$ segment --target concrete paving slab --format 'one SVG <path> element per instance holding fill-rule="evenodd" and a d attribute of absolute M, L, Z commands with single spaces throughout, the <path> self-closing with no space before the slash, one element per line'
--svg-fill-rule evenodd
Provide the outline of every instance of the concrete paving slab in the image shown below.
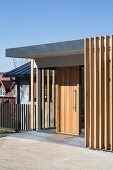
<path fill-rule="evenodd" d="M 37 141 L 45 142 L 50 143 L 55 143 L 63 145 L 68 145 L 73 146 L 80 147 L 84 148 L 85 146 L 84 135 L 76 136 L 73 137 L 75 138 L 65 138 L 67 139 L 60 138 L 56 138 L 52 136 L 57 134 L 55 133 L 57 132 L 50 130 L 52 131 L 42 130 L 40 131 L 34 131 L 24 132 L 12 134 L 10 134 L 7 136 L 18 138 L 29 139 Z"/>
<path fill-rule="evenodd" d="M 113 168 L 113 154 L 108 152 L 90 150 L 85 148 L 75 147 L 74 147 L 67 145 L 60 145 L 56 143 L 52 143 L 36 141 L 37 140 L 18 138 L 9 136 L 4 138 L 0 138 L 0 170 L 112 170 Z"/>

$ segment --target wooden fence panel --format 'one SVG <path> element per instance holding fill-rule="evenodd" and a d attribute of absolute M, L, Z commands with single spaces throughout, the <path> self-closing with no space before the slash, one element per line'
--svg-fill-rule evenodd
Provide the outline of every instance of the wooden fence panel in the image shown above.
<path fill-rule="evenodd" d="M 30 122 L 31 118 L 30 111 L 30 105 L 28 104 L 11 104 L 4 103 L 0 104 L 0 127 L 3 128 L 7 128 L 17 130 L 30 130 L 31 127 Z M 33 125 L 35 131 L 36 128 L 36 104 L 34 107 L 34 120 Z"/>
<path fill-rule="evenodd" d="M 86 146 L 91 148 L 109 150 L 113 151 L 113 36 L 105 36 L 107 37 L 102 37 L 90 38 L 85 40 L 85 46 L 84 51 L 85 55 L 84 59 L 85 69 L 85 100 L 85 140 Z"/>

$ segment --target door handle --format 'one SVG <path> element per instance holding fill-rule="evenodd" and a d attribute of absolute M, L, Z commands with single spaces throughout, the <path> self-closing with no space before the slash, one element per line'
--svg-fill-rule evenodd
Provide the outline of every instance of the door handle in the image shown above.
<path fill-rule="evenodd" d="M 75 90 L 73 90 L 73 108 L 76 113 L 76 97 L 77 93 L 76 95 L 77 91 Z"/>

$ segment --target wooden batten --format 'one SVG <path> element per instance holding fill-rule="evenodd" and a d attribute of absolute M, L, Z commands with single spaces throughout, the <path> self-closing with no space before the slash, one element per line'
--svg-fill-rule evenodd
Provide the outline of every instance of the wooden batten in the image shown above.
<path fill-rule="evenodd" d="M 89 41 L 90 54 L 89 61 L 90 78 L 90 145 L 89 143 L 90 148 L 93 148 L 94 146 L 94 38 L 91 38 Z"/>
<path fill-rule="evenodd" d="M 104 148 L 104 37 L 101 37 L 100 39 L 100 43 L 99 48 L 100 46 L 99 61 L 99 133 L 100 137 L 99 144 L 99 148 L 102 149 Z"/>
<path fill-rule="evenodd" d="M 47 125 L 49 129 L 50 126 L 50 70 L 47 70 Z"/>
<path fill-rule="evenodd" d="M 105 142 L 105 150 L 108 150 L 109 148 L 109 135 L 108 137 L 109 133 L 109 123 L 108 125 L 109 121 L 109 38 L 107 35 L 105 38 L 105 59 L 104 57 L 105 64 L 104 62 L 105 66 L 105 72 L 104 76 L 105 86 L 104 91 L 105 95 L 104 97 L 105 101 L 104 99 L 105 113 L 105 138 L 104 136 L 105 140 L 104 138 Z"/>
<path fill-rule="evenodd" d="M 45 72 L 43 68 L 42 71 L 42 129 L 45 128 L 45 73 L 44 75 Z"/>
<path fill-rule="evenodd" d="M 89 77 L 89 39 L 85 39 L 84 44 L 84 63 L 85 67 L 84 68 L 84 100 L 85 104 L 84 102 L 85 110 L 84 108 L 85 112 L 85 144 L 87 148 L 89 145 L 89 134 L 90 122 L 89 105 L 90 107 L 89 102 L 89 92 L 90 94 L 89 87 L 89 80 L 90 82 Z"/>
<path fill-rule="evenodd" d="M 94 55 L 95 53 L 94 58 L 94 146 L 95 148 L 99 148 L 99 39 L 97 36 L 95 39 L 94 48 L 95 52 Z"/>
<path fill-rule="evenodd" d="M 55 125 L 55 70 L 52 70 L 52 127 L 56 126 Z"/>
<path fill-rule="evenodd" d="M 58 78 L 59 72 L 59 70 L 57 70 L 56 73 L 56 87 L 55 85 L 56 91 L 56 108 L 55 106 L 56 112 L 55 110 L 56 114 L 56 131 L 59 132 L 60 130 L 60 113 L 59 115 L 60 107 L 60 102 L 59 91 L 60 91 L 59 87 L 60 89 L 59 84 L 60 82 Z"/>
<path fill-rule="evenodd" d="M 38 79 L 38 66 L 36 69 L 36 129 L 38 129 L 38 113 L 39 115 L 38 104 L 39 100 L 38 99 L 38 82 L 39 84 Z"/>
<path fill-rule="evenodd" d="M 111 151 L 113 151 L 113 34 L 111 37 L 111 49 L 110 64 L 110 116 L 111 122 L 110 126 L 111 132 Z"/>
<path fill-rule="evenodd" d="M 34 59 L 31 59 L 31 130 L 33 130 L 34 126 L 33 127 L 34 113 Z"/>

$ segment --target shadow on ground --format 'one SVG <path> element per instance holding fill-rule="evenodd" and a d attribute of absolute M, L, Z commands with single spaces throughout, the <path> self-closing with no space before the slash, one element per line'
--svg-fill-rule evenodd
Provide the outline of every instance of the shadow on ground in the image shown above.
<path fill-rule="evenodd" d="M 79 136 L 77 136 L 65 135 L 64 138 L 62 134 L 61 137 L 57 136 L 55 131 L 52 131 L 42 130 L 40 131 L 35 131 L 21 132 L 19 133 L 9 134 L 6 136 L 17 138 L 28 139 L 38 141 L 51 143 L 55 143 L 63 145 L 68 145 L 78 147 L 84 148 L 85 147 L 84 140 L 84 135 L 82 134 Z"/>

